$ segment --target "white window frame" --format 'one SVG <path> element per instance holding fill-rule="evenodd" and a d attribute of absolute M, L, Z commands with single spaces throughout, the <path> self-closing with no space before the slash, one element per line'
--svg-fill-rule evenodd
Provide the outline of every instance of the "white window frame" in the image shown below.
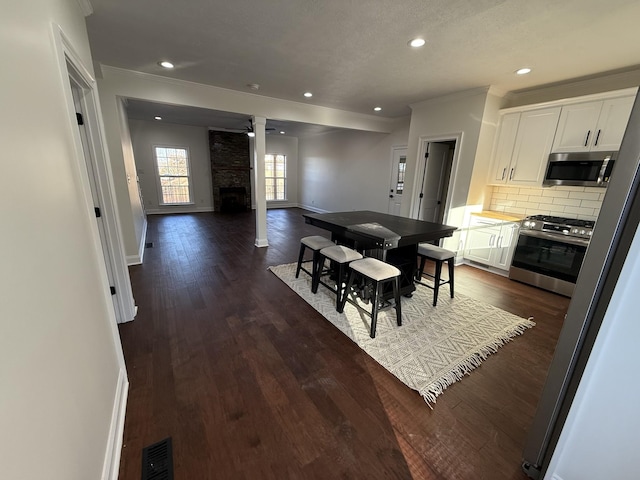
<path fill-rule="evenodd" d="M 287 179 L 288 175 L 288 168 L 287 155 L 282 153 L 267 153 L 264 160 L 265 164 L 265 198 L 266 196 L 266 181 L 269 179 L 278 179 L 282 178 L 284 181 L 284 198 L 279 199 L 265 200 L 268 202 L 283 202 L 288 200 L 288 183 Z M 266 157 L 271 155 L 274 159 L 274 176 L 276 171 L 275 166 L 275 160 L 278 155 L 284 157 L 284 177 L 270 176 L 266 176 L 266 164 L 267 162 Z"/>
<path fill-rule="evenodd" d="M 177 145 L 165 145 L 160 144 L 152 146 L 152 155 L 155 171 L 158 199 L 158 206 L 177 206 L 194 205 L 193 180 L 189 147 Z M 159 172 L 156 151 L 157 148 L 166 148 L 181 149 L 186 151 L 187 161 L 187 168 L 188 172 L 187 176 L 189 184 L 188 186 L 189 194 L 189 202 L 173 203 L 165 203 L 164 200 L 161 181 L 161 176 Z"/>

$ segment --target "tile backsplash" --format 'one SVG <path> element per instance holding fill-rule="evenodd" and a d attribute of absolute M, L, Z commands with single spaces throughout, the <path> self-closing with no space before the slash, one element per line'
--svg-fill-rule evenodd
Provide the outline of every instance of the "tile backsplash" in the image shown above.
<path fill-rule="evenodd" d="M 588 220 L 596 220 L 599 214 L 606 189 L 597 187 L 567 187 L 563 186 L 544 188 L 535 188 L 512 186 L 493 186 L 489 206 L 490 210 L 507 213 L 527 215 L 543 214 Z"/>

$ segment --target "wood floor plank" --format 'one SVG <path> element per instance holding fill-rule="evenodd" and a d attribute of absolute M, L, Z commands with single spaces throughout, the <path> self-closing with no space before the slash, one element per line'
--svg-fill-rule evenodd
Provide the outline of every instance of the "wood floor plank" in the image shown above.
<path fill-rule="evenodd" d="M 304 223 L 300 208 L 268 210 L 269 248 L 255 248 L 255 218 L 253 212 L 160 215 L 148 216 L 147 241 L 154 245 L 145 251 L 145 264 L 129 268 L 138 311 L 136 321 L 119 326 L 130 384 L 119 479 L 139 480 L 142 447 L 171 435 L 174 443 L 175 479 L 317 479 L 342 478 L 450 480 L 526 480 L 520 469 L 521 453 L 569 302 L 566 298 L 511 281 L 506 278 L 468 266 L 456 266 L 456 292 L 484 301 L 520 316 L 532 316 L 538 325 L 499 350 L 468 376 L 448 388 L 430 409 L 420 395 L 400 382 L 339 331 L 268 270 L 268 266 L 296 262 L 301 236 L 328 233 Z"/>

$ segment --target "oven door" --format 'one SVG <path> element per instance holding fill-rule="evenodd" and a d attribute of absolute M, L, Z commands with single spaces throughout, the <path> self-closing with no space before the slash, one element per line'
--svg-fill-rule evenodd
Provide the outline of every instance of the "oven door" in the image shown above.
<path fill-rule="evenodd" d="M 588 246 L 589 240 L 572 237 L 567 237 L 551 233 L 524 230 L 520 232 L 514 254 L 511 266 L 516 269 L 547 277 L 571 284 L 575 284 Z M 566 294 L 566 292 L 557 292 Z"/>

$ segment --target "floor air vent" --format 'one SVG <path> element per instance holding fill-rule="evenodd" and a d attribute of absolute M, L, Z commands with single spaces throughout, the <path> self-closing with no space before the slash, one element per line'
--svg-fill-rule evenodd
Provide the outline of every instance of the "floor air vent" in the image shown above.
<path fill-rule="evenodd" d="M 145 243 L 145 248 L 153 248 L 154 245 L 153 242 L 149 242 Z"/>
<path fill-rule="evenodd" d="M 142 457 L 142 480 L 173 480 L 173 470 L 172 445 L 171 436 L 161 441 L 143 448 Z"/>

